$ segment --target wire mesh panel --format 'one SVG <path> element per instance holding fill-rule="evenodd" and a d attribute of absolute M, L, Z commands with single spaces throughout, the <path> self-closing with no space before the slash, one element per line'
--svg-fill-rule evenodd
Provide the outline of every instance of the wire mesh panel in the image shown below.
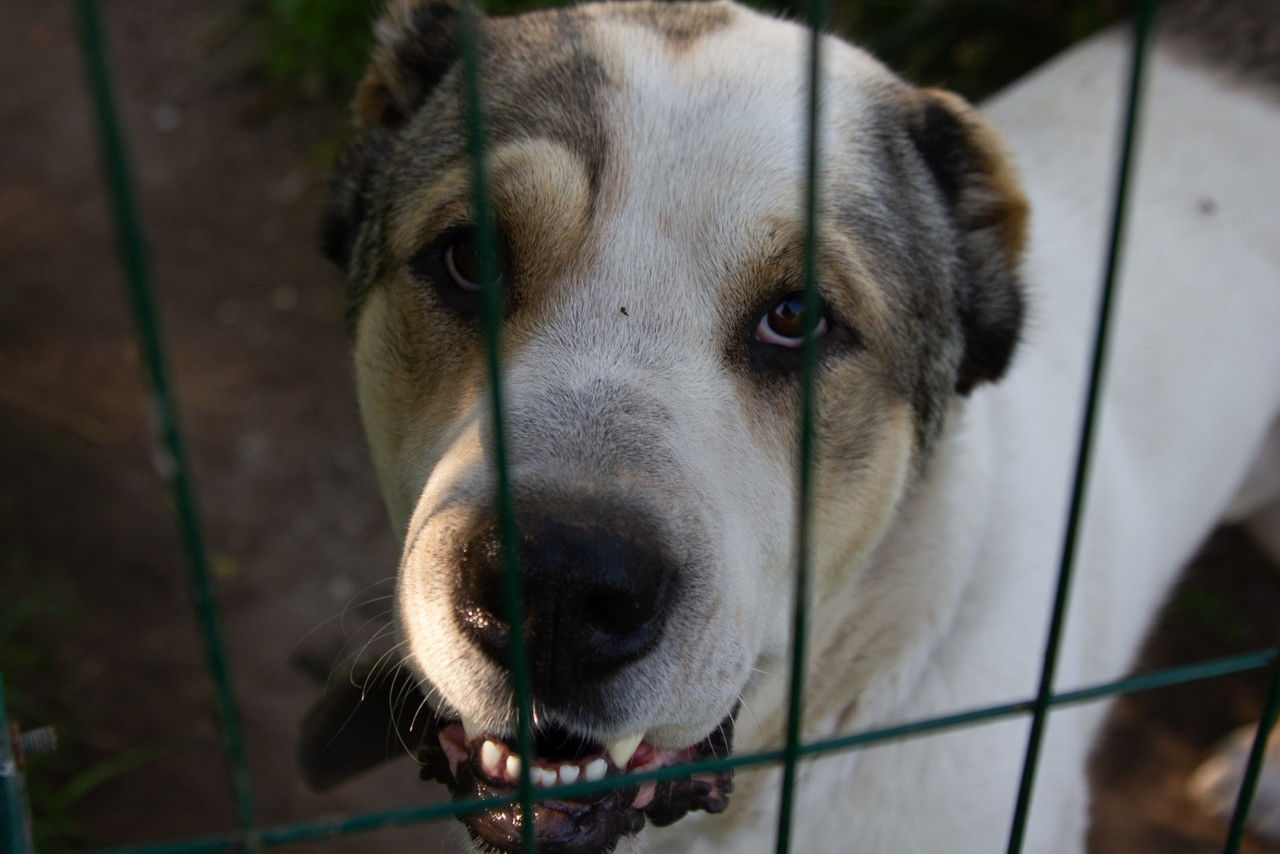
<path fill-rule="evenodd" d="M 824 1 L 814 0 L 810 8 L 807 76 L 804 287 L 805 325 L 801 355 L 795 559 L 788 715 L 785 741 L 779 748 L 586 782 L 535 789 L 533 785 L 533 723 L 530 666 L 522 632 L 511 631 L 510 656 L 520 770 L 516 790 L 505 796 L 261 829 L 256 817 L 236 706 L 222 644 L 220 625 L 162 347 L 159 321 L 150 288 L 149 266 L 118 126 L 95 0 L 77 0 L 85 53 L 101 134 L 104 166 L 111 190 L 121 258 L 126 270 L 164 444 L 170 456 L 170 481 L 190 566 L 192 597 L 218 694 L 231 786 L 239 820 L 238 830 L 221 836 L 123 850 L 157 852 L 210 852 L 284 844 L 475 813 L 502 804 L 518 805 L 522 851 L 536 851 L 533 814 L 539 800 L 580 797 L 649 781 L 675 780 L 693 773 L 772 765 L 783 769 L 775 850 L 790 851 L 795 809 L 797 765 L 804 760 L 892 740 L 919 737 L 993 720 L 1029 715 L 1031 724 L 1018 798 L 1012 809 L 1008 851 L 1022 850 L 1046 720 L 1053 709 L 1156 688 L 1264 668 L 1280 669 L 1280 650 L 1271 649 L 1055 694 L 1054 675 L 1063 629 L 1095 420 L 1098 411 L 1110 309 L 1120 254 L 1148 36 L 1155 8 L 1153 0 L 1143 2 L 1135 25 L 1123 142 L 1118 160 L 1110 240 L 1090 388 L 1084 408 L 1076 474 L 1051 621 L 1036 695 L 1022 700 L 806 743 L 802 737 L 814 440 L 815 375 L 817 360 L 819 221 L 821 33 L 828 15 Z M 491 192 L 483 83 L 486 57 L 478 12 L 469 6 L 462 16 L 462 69 L 482 302 L 481 326 L 485 343 L 491 427 L 487 449 L 498 483 L 496 502 L 504 571 L 504 598 L 509 625 L 524 626 L 524 597 L 519 535 L 509 460 L 503 380 L 502 287 L 497 229 Z M 1226 843 L 1226 851 L 1238 851 L 1248 808 L 1256 788 L 1265 740 L 1280 710 L 1280 674 L 1273 682 Z"/>

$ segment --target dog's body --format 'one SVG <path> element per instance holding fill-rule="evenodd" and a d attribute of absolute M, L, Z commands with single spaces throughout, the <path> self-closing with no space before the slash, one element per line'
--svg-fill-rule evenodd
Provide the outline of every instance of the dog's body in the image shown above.
<path fill-rule="evenodd" d="M 786 705 L 797 385 L 792 333 L 803 232 L 804 30 L 728 4 L 699 6 L 608 5 L 488 24 L 495 199 L 506 245 L 508 430 L 523 540 L 538 723 L 584 737 L 633 770 L 688 756 L 738 703 L 736 751 L 779 745 Z M 997 132 L 953 96 L 905 86 L 863 53 L 826 40 L 820 276 L 823 282 L 813 574 L 805 737 L 811 739 L 1029 697 L 1034 690 L 1062 539 L 1110 208 L 1127 41 L 1116 32 L 1096 38 L 990 103 L 984 113 L 1007 137 L 1032 204 L 1029 234 L 1019 181 Z M 1263 155 L 1280 135 L 1280 113 L 1266 94 L 1159 48 L 1154 57 L 1106 391 L 1058 687 L 1066 689 L 1122 674 L 1179 567 L 1219 519 L 1274 517 L 1280 496 L 1280 402 L 1279 163 Z M 466 795 L 485 744 L 502 751 L 513 725 L 496 567 L 487 385 L 467 274 L 471 219 L 459 77 L 446 7 L 395 4 L 356 108 L 364 130 L 338 186 L 327 240 L 353 279 L 361 402 L 384 491 L 405 540 L 398 609 L 409 660 L 440 719 L 447 779 Z M 799 776 L 797 851 L 998 851 L 1007 833 L 1028 724 L 1023 718 L 805 762 Z M 772 847 L 776 772 L 742 772 L 727 813 L 636 832 L 646 792 L 615 808 L 623 829 L 574 831 L 555 843 L 539 817 L 546 850 L 757 851 Z M 1054 712 L 1038 782 L 1027 851 L 1081 851 L 1087 810 L 1084 762 L 1104 705 Z M 471 833 L 500 848 L 510 825 L 493 818 Z M 724 807 L 720 780 L 684 807 Z M 505 775 L 485 764 L 490 789 Z M 643 602 L 621 615 L 610 602 Z"/>

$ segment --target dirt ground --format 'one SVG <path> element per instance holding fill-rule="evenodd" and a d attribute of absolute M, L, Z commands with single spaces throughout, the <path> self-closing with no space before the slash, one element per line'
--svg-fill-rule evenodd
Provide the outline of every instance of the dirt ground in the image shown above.
<path fill-rule="evenodd" d="M 293 762 L 295 724 L 335 659 L 357 653 L 385 626 L 395 549 L 361 438 L 347 359 L 341 281 L 313 247 L 326 160 L 344 120 L 338 110 L 281 105 L 245 76 L 250 40 L 227 3 L 135 0 L 105 4 L 118 90 L 148 233 L 165 330 L 221 600 L 260 818 L 268 824 L 422 803 L 436 796 L 401 762 L 335 793 L 318 797 L 302 787 Z M 234 826 L 211 693 L 188 601 L 184 563 L 166 492 L 156 474 L 138 355 L 116 258 L 70 3 L 7 0 L 0 6 L 0 399 L 0 661 L 12 707 L 62 728 L 63 747 L 33 779 L 33 792 L 46 799 L 46 849 L 146 842 L 220 833 Z M 1129 699 L 1117 707 L 1097 762 L 1095 852 L 1205 852 L 1219 850 L 1222 830 L 1183 799 L 1181 782 L 1215 738 L 1258 714 L 1263 676 L 1254 675 Z M 1213 540 L 1152 644 L 1142 666 L 1178 663 L 1271 644 L 1280 613 L 1280 581 L 1237 532 Z M 429 825 L 302 846 L 330 851 L 434 851 L 449 829 Z"/>

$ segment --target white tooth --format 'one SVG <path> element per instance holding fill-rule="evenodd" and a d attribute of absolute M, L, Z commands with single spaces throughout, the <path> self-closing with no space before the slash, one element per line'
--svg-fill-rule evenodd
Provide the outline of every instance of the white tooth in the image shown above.
<path fill-rule="evenodd" d="M 533 775 L 533 782 L 535 786 L 545 788 L 550 787 L 555 785 L 557 781 L 557 773 L 547 769 L 535 767 L 532 771 Z"/>
<path fill-rule="evenodd" d="M 480 722 L 475 720 L 475 718 L 467 717 L 466 714 L 460 714 L 462 721 L 462 731 L 467 733 L 467 741 L 474 741 L 484 734 L 484 727 L 480 726 Z"/>
<path fill-rule="evenodd" d="M 519 778 L 521 769 L 521 762 L 519 756 L 512 755 L 507 757 L 505 770 L 507 777 L 514 779 Z"/>
<path fill-rule="evenodd" d="M 500 772 L 500 765 L 502 757 L 502 750 L 497 744 L 490 740 L 485 740 L 481 747 L 480 756 L 482 769 L 492 776 L 497 776 Z"/>
<path fill-rule="evenodd" d="M 609 742 L 606 747 L 608 753 L 617 768 L 624 770 L 641 742 L 643 737 L 642 732 Z"/>
<path fill-rule="evenodd" d="M 607 769 L 607 763 L 605 759 L 601 758 L 597 758 L 588 763 L 583 770 L 584 780 L 589 782 L 601 780 L 605 777 Z"/>
<path fill-rule="evenodd" d="M 465 715 L 460 715 L 467 741 L 470 742 L 482 734 L 482 727 L 474 720 Z"/>
<path fill-rule="evenodd" d="M 558 774 L 560 783 L 566 785 L 576 782 L 579 778 L 580 770 L 577 765 L 565 764 L 560 767 Z"/>

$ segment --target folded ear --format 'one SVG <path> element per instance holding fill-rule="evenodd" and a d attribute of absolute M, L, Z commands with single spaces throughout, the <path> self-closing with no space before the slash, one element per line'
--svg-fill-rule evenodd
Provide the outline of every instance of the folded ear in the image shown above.
<path fill-rule="evenodd" d="M 358 133 L 339 157 L 322 225 L 322 247 L 327 257 L 343 268 L 348 268 L 360 225 L 369 211 L 369 191 L 386 162 L 394 133 L 423 105 L 459 57 L 458 34 L 462 0 L 392 0 L 375 28 L 376 41 L 369 67 L 351 104 Z"/>
<path fill-rule="evenodd" d="M 359 85 L 352 107 L 358 124 L 365 127 L 378 125 L 394 127 L 400 125 L 420 107 L 459 56 L 458 31 L 462 0 L 391 0 L 375 29 L 376 43 L 366 75 Z"/>
<path fill-rule="evenodd" d="M 415 679 L 401 667 L 387 667 L 384 660 L 380 668 L 376 662 L 362 662 L 353 667 L 349 676 L 328 687 L 308 712 L 301 723 L 297 757 L 304 779 L 311 788 L 320 791 L 331 788 L 356 775 L 393 759 L 416 754 L 424 727 L 413 728 L 413 717 L 420 712 L 423 698 Z"/>
<path fill-rule="evenodd" d="M 998 380 L 1008 366 L 1020 334 L 1024 305 L 1019 269 L 1027 234 L 1029 207 L 1011 157 L 999 132 L 960 96 L 937 89 L 922 89 L 911 135 L 940 190 L 956 234 L 961 266 L 957 306 L 965 344 L 956 386 L 958 392 L 965 395 L 978 383 Z"/>

